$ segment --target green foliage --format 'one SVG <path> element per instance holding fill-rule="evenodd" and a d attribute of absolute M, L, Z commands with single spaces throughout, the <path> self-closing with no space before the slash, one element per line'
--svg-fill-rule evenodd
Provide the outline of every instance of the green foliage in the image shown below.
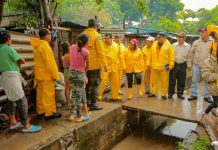
<path fill-rule="evenodd" d="M 115 24 L 123 21 L 124 14 L 122 13 L 120 8 L 117 2 L 116 1 L 106 0 L 103 1 L 99 4 L 96 3 L 96 0 L 85 0 L 87 1 L 81 0 L 68 0 L 64 3 L 60 4 L 58 12 L 58 15 L 62 17 L 64 20 L 68 20 L 76 22 L 83 24 L 87 24 L 87 20 L 96 16 L 97 16 L 103 25 L 107 25 L 113 23 Z"/>
<path fill-rule="evenodd" d="M 4 5 L 4 14 L 11 14 L 16 15 L 16 14 L 20 15 L 17 19 L 12 21 L 10 24 L 11 26 L 22 27 L 37 27 L 38 23 L 39 20 L 38 20 L 36 11 L 37 7 L 33 5 L 36 3 L 34 0 L 29 0 L 30 3 L 26 3 L 26 1 L 24 0 L 7 0 Z"/>
<path fill-rule="evenodd" d="M 150 28 L 158 30 L 160 30 L 160 29 L 165 31 L 172 32 L 179 32 L 177 31 L 181 30 L 181 26 L 178 22 L 174 22 L 168 18 L 164 17 L 160 17 L 160 18 L 159 20 L 154 22 Z"/>
<path fill-rule="evenodd" d="M 142 16 L 142 11 L 137 8 L 137 4 L 135 3 L 138 1 L 126 0 L 117 0 L 122 12 L 124 13 L 124 16 L 125 20 L 130 21 L 139 21 Z"/>
<path fill-rule="evenodd" d="M 176 145 L 177 145 L 177 149 L 180 150 L 184 150 L 185 146 L 183 142 L 177 142 Z"/>
<path fill-rule="evenodd" d="M 208 137 L 199 137 L 192 145 L 193 150 L 211 150 L 212 148 L 211 143 L 210 145 L 210 141 Z"/>
<path fill-rule="evenodd" d="M 211 150 L 213 149 L 210 143 L 210 141 L 208 137 L 206 136 L 201 136 L 197 138 L 197 140 L 192 143 L 191 147 L 193 147 L 190 149 L 195 150 Z M 176 145 L 177 145 L 177 149 L 179 150 L 183 150 L 188 149 L 184 146 L 186 145 L 182 142 L 177 142 Z"/>
<path fill-rule="evenodd" d="M 180 2 L 182 1 L 180 0 L 151 0 L 148 5 L 149 11 L 148 9 L 149 15 L 150 16 L 152 16 L 152 19 L 155 20 L 155 21 L 160 19 L 161 17 L 165 17 L 173 21 L 177 21 L 177 15 L 176 17 L 177 12 L 182 11 L 184 7 L 184 4 Z"/>
<path fill-rule="evenodd" d="M 202 27 L 206 27 L 210 24 L 214 24 L 217 25 L 218 19 L 218 5 L 213 8 L 214 9 L 209 10 L 202 8 L 195 12 L 191 10 L 185 10 L 185 17 L 181 20 L 183 20 L 183 28 L 191 34 L 198 34 L 197 30 Z"/>
<path fill-rule="evenodd" d="M 184 10 L 184 4 L 179 0 L 124 0 L 58 0 L 54 0 L 51 6 L 51 12 L 52 14 L 57 3 L 56 17 L 61 17 L 65 20 L 67 20 L 76 22 L 87 25 L 87 19 L 94 18 L 96 15 L 104 26 L 111 24 L 118 24 L 122 23 L 124 19 L 127 21 L 135 21 L 139 22 L 140 26 L 139 27 L 176 32 L 182 30 L 186 31 L 190 34 L 198 34 L 197 29 L 201 27 L 206 27 L 210 24 L 217 24 L 218 20 L 218 6 L 214 7 L 211 11 L 203 8 L 195 12 L 189 9 Z M 12 24 L 19 27 L 37 27 L 40 20 L 39 13 L 43 11 L 38 4 L 38 0 L 6 0 L 4 7 L 4 14 L 21 14 L 23 15 L 11 23 Z"/>

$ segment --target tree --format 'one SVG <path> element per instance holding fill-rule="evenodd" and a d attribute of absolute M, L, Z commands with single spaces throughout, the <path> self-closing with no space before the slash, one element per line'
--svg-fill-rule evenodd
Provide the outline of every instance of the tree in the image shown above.
<path fill-rule="evenodd" d="M 108 25 L 113 23 L 115 24 L 119 23 L 123 21 L 124 14 L 122 13 L 117 1 L 105 0 L 103 1 L 99 4 L 97 4 L 95 0 L 85 0 L 87 1 L 81 0 L 67 0 L 67 2 L 66 3 L 62 3 L 60 7 L 61 9 L 58 10 L 58 15 L 63 17 L 62 18 L 65 20 L 73 21 L 82 24 L 87 24 L 87 20 L 88 20 L 91 18 L 95 18 L 96 15 L 103 25 Z M 71 12 L 73 13 L 68 13 Z"/>
<path fill-rule="evenodd" d="M 181 30 L 181 26 L 180 23 L 176 22 L 174 22 L 168 18 L 164 17 L 162 17 L 157 21 L 155 23 L 151 28 L 152 29 L 161 30 L 171 32 L 177 32 Z"/>
<path fill-rule="evenodd" d="M 202 8 L 198 10 L 195 12 L 191 10 L 185 10 L 186 15 L 185 16 L 183 19 L 183 24 L 182 22 L 183 29 L 187 31 L 190 34 L 198 34 L 198 32 L 197 30 L 202 27 L 206 27 L 210 24 L 217 24 L 218 20 L 218 5 L 213 8 L 214 9 L 209 10 Z"/>
<path fill-rule="evenodd" d="M 18 14 L 21 16 L 16 20 L 15 20 L 12 22 L 11 23 L 12 26 L 21 27 L 36 27 L 40 24 L 40 20 L 42 17 L 40 5 L 40 3 L 38 3 L 34 0 L 7 0 L 4 5 L 4 14 Z M 19 13 L 18 11 L 19 9 Z"/>
<path fill-rule="evenodd" d="M 128 0 L 118 0 L 118 3 L 121 9 L 121 10 L 124 14 L 124 16 L 125 20 L 130 21 L 139 21 L 142 16 L 142 11 L 138 9 L 136 5 L 136 1 Z"/>

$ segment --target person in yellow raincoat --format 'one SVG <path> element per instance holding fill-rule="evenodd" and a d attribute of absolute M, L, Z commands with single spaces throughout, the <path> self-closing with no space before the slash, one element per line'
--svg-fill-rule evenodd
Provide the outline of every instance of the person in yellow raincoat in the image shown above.
<path fill-rule="evenodd" d="M 61 117 L 61 114 L 56 112 L 55 93 L 55 84 L 54 84 L 56 80 L 60 80 L 59 73 L 52 50 L 49 44 L 51 40 L 51 35 L 49 30 L 45 28 L 39 30 L 39 33 L 40 39 L 31 39 L 31 45 L 33 46 L 34 50 L 34 73 L 36 88 L 37 95 L 36 96 L 36 110 L 38 115 L 45 115 L 45 120 L 47 120 Z"/>
<path fill-rule="evenodd" d="M 101 110 L 102 108 L 101 106 L 97 105 L 98 96 L 100 81 L 100 72 L 101 67 L 103 68 L 103 72 L 106 72 L 107 70 L 107 63 L 104 50 L 102 44 L 103 44 L 101 36 L 97 31 L 98 27 L 98 23 L 96 20 L 92 19 L 91 18 L 88 22 L 88 28 L 82 32 L 89 36 L 89 39 L 88 46 L 86 47 L 89 51 L 90 52 L 89 61 L 90 62 L 89 67 L 87 73 L 87 77 L 89 82 L 87 83 L 86 88 L 87 102 L 90 107 L 90 110 Z"/>
<path fill-rule="evenodd" d="M 124 59 L 125 51 L 125 46 L 121 43 L 121 39 L 119 35 L 115 35 L 115 37 L 114 42 L 117 43 L 118 47 L 118 51 L 119 49 L 118 54 L 119 61 L 118 64 L 118 84 L 121 89 L 121 83 L 123 72 L 123 71 L 125 68 L 125 63 Z M 119 88 L 119 94 L 122 95 L 123 95 L 123 93 Z"/>
<path fill-rule="evenodd" d="M 150 56 L 151 50 L 150 50 L 155 40 L 153 36 L 152 38 L 151 36 L 146 39 L 146 44 L 143 48 L 142 51 L 144 55 L 144 78 L 145 88 L 145 92 L 146 94 L 150 94 L 150 88 L 151 82 L 150 84 L 151 74 L 151 68 L 148 62 L 149 59 L 148 59 Z"/>
<path fill-rule="evenodd" d="M 218 55 L 218 54 L 214 54 L 216 53 L 216 50 L 218 46 L 218 26 L 214 25 L 209 25 L 208 24 L 207 31 L 210 36 L 212 36 L 213 40 L 212 44 L 210 45 L 211 49 L 211 53 L 214 55 Z"/>
<path fill-rule="evenodd" d="M 174 50 L 172 46 L 168 40 L 166 38 L 166 34 L 162 32 L 161 32 L 157 34 L 157 39 L 152 46 L 151 50 L 151 54 L 149 58 L 149 62 L 151 66 L 152 72 L 151 70 L 152 78 L 152 93 L 149 94 L 148 97 L 156 97 L 158 93 L 159 87 L 161 88 L 161 95 L 162 99 L 166 100 L 167 98 L 166 93 L 167 95 L 168 90 L 169 78 L 169 71 L 174 68 L 175 57 Z"/>
<path fill-rule="evenodd" d="M 137 47 L 138 41 L 137 39 L 131 39 L 130 43 L 126 51 L 125 56 L 125 62 L 126 68 L 125 70 L 128 82 L 128 99 L 132 99 L 133 95 L 132 86 L 133 88 L 133 76 L 135 76 L 137 87 L 137 94 L 138 92 L 139 96 L 143 96 L 143 93 L 141 89 L 141 82 L 142 78 L 141 75 L 144 68 L 144 57 L 142 51 Z"/>
<path fill-rule="evenodd" d="M 99 98 L 101 101 L 103 94 L 103 93 L 107 84 L 109 78 L 110 83 L 111 93 L 111 100 L 120 100 L 119 93 L 120 85 L 119 87 L 118 74 L 119 52 L 118 45 L 112 41 L 112 34 L 108 33 L 106 34 L 105 34 L 103 47 L 104 47 L 106 57 L 107 61 L 108 68 L 107 72 L 102 72 L 101 75 L 101 80 L 99 94 Z"/>

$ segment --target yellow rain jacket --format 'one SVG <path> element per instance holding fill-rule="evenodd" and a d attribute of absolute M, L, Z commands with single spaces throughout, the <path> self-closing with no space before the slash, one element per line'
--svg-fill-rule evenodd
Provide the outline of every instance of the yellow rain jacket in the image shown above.
<path fill-rule="evenodd" d="M 125 46 L 121 43 L 122 44 L 117 44 L 118 46 L 118 54 L 119 58 L 118 67 L 119 70 L 124 70 L 125 68 L 125 58 L 124 60 L 125 54 Z"/>
<path fill-rule="evenodd" d="M 31 39 L 31 41 L 30 42 L 34 49 L 34 75 L 36 80 L 58 80 L 60 79 L 59 74 L 58 68 L 54 57 L 53 52 L 48 42 L 47 42 L 43 40 L 35 39 Z"/>
<path fill-rule="evenodd" d="M 107 46 L 104 42 L 103 47 L 104 49 L 107 62 L 107 67 L 108 71 L 106 72 L 117 72 L 118 68 L 119 59 L 118 52 L 119 54 L 118 45 L 116 43 L 112 42 L 113 43 L 109 46 Z"/>
<path fill-rule="evenodd" d="M 104 43 L 103 46 L 105 51 L 107 63 L 109 65 L 107 66 L 108 70 L 107 72 L 101 72 L 101 80 L 99 92 L 99 99 L 102 99 L 103 93 L 108 82 L 108 78 L 110 80 L 111 94 L 111 98 L 113 99 L 117 99 L 119 96 L 119 91 L 120 85 L 119 87 L 118 69 L 118 65 L 119 59 L 118 55 L 119 55 L 118 45 L 116 43 L 112 42 L 111 46 L 110 44 L 109 46 Z"/>
<path fill-rule="evenodd" d="M 151 69 L 160 70 L 166 70 L 165 65 L 169 65 L 169 68 L 170 70 L 173 69 L 175 60 L 175 55 L 174 50 L 172 46 L 168 40 L 166 40 L 163 44 L 159 50 L 158 45 L 158 43 L 159 42 L 155 41 L 151 48 L 151 54 L 148 61 L 149 62 L 148 65 L 149 65 L 153 68 Z"/>
<path fill-rule="evenodd" d="M 134 51 L 130 50 L 129 46 L 126 51 L 125 57 L 125 61 L 126 69 L 125 68 L 126 73 L 130 73 L 134 72 L 135 73 L 142 72 L 144 68 L 143 69 L 144 65 L 144 60 L 142 51 L 139 49 L 138 49 Z"/>
<path fill-rule="evenodd" d="M 45 116 L 50 116 L 54 113 L 56 112 L 55 95 L 55 89 L 54 80 L 60 80 L 59 72 L 55 60 L 51 47 L 50 47 L 49 43 L 43 40 L 35 39 L 31 39 L 31 45 L 33 46 L 34 50 L 34 70 L 36 89 L 36 94 L 37 92 L 36 99 L 36 108 L 37 114 L 45 114 Z"/>
<path fill-rule="evenodd" d="M 151 52 L 151 47 L 150 49 L 146 46 L 144 46 L 142 50 L 142 51 L 144 55 L 144 68 L 147 68 L 145 67 L 149 66 L 149 59 Z"/>
<path fill-rule="evenodd" d="M 89 68 L 88 70 L 96 70 L 101 68 L 102 67 L 107 67 L 107 63 L 104 50 L 102 44 L 102 39 L 100 35 L 95 29 L 89 28 L 85 30 L 84 31 L 83 33 L 87 34 L 89 36 L 89 40 L 87 49 L 90 51 L 90 55 Z"/>
<path fill-rule="evenodd" d="M 213 43 L 209 45 L 209 47 L 211 50 L 213 56 L 216 57 L 217 57 L 217 53 L 218 41 L 213 41 Z M 207 30 L 209 34 L 212 32 L 216 33 L 215 34 L 216 39 L 218 39 L 218 26 L 212 25 L 208 25 Z"/>

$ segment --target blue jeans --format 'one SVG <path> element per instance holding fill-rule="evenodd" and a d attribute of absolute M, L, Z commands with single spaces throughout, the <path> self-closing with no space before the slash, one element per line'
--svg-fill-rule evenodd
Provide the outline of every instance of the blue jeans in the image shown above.
<path fill-rule="evenodd" d="M 195 66 L 195 64 L 192 68 L 192 86 L 191 84 L 192 92 L 192 96 L 196 96 L 197 98 L 198 94 L 198 87 L 201 77 L 202 79 L 201 72 L 201 67 Z M 207 85 L 205 81 L 204 80 L 204 98 L 209 98 L 210 96 L 209 92 L 208 94 Z"/>

